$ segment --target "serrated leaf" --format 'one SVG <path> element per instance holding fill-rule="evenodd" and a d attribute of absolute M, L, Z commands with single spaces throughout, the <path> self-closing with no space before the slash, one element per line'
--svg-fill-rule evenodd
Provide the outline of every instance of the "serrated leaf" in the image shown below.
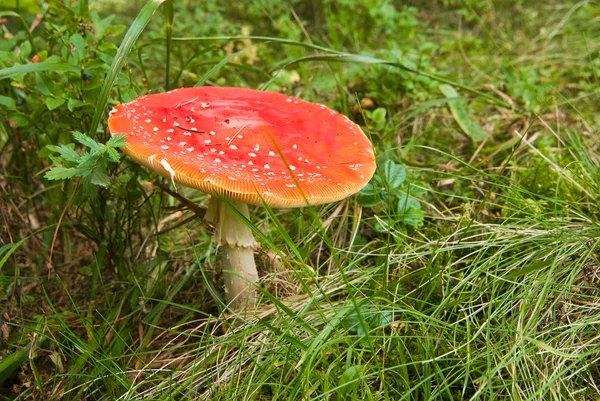
<path fill-rule="evenodd" d="M 72 134 L 75 140 L 81 144 L 88 147 L 93 151 L 97 150 L 103 147 L 103 145 L 98 143 L 93 139 L 82 133 L 75 130 Z"/>
<path fill-rule="evenodd" d="M 115 163 L 118 163 L 120 159 L 120 155 L 114 148 L 108 147 L 106 148 L 109 160 Z"/>
<path fill-rule="evenodd" d="M 59 154 L 65 161 L 73 162 L 77 162 L 81 157 L 73 148 L 73 146 L 65 145 L 55 146 L 57 145 L 47 145 L 46 148 L 54 152 Z"/>
<path fill-rule="evenodd" d="M 471 138 L 475 142 L 480 142 L 486 139 L 488 135 L 487 134 L 473 117 L 467 102 L 465 98 L 460 97 L 457 91 L 452 86 L 445 84 L 440 85 L 440 90 L 445 97 L 453 100 L 449 100 L 448 104 L 452 114 L 453 114 L 454 118 L 465 134 Z"/>
<path fill-rule="evenodd" d="M 108 140 L 107 145 L 114 148 L 123 147 L 127 145 L 126 140 L 127 136 L 123 134 L 122 134 L 112 137 Z"/>
<path fill-rule="evenodd" d="M 110 178 L 109 177 L 106 173 L 103 168 L 96 168 L 91 172 L 90 177 L 90 182 L 95 185 L 100 185 L 98 186 L 106 187 L 108 186 L 110 182 Z"/>
<path fill-rule="evenodd" d="M 407 176 L 407 172 L 405 168 L 401 165 L 396 163 L 391 160 L 387 160 L 384 165 L 383 172 L 384 177 L 390 188 L 396 188 L 401 185 L 405 180 Z"/>
<path fill-rule="evenodd" d="M 65 103 L 65 99 L 61 98 L 47 97 L 45 100 L 45 104 L 49 110 L 53 110 L 59 107 L 63 104 Z"/>
<path fill-rule="evenodd" d="M 69 168 L 62 166 L 58 165 L 53 167 L 45 174 L 45 178 L 49 180 L 62 180 L 72 178 L 78 174 L 76 168 Z"/>

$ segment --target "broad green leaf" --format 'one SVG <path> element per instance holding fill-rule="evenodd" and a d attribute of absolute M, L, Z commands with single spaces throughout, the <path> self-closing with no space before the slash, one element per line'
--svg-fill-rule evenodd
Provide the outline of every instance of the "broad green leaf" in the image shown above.
<path fill-rule="evenodd" d="M 36 73 L 35 76 L 36 86 L 35 86 L 40 92 L 41 93 L 46 96 L 51 96 L 52 92 L 48 86 L 50 84 L 38 73 Z"/>
<path fill-rule="evenodd" d="M 16 101 L 12 98 L 5 96 L 1 96 L 0 94 L 0 105 L 5 107 L 9 109 L 16 109 Z"/>
<path fill-rule="evenodd" d="M 20 47 L 20 54 L 19 52 L 20 57 L 25 60 L 28 59 L 28 58 L 31 53 L 32 48 L 31 43 L 30 41 L 25 41 Z"/>
<path fill-rule="evenodd" d="M 23 113 L 13 113 L 8 116 L 8 119 L 12 127 L 16 128 L 17 127 L 24 127 L 29 125 L 29 121 L 25 116 Z"/>
<path fill-rule="evenodd" d="M 83 57 L 84 57 L 86 44 L 81 34 L 77 33 L 74 33 L 69 39 L 69 40 L 73 46 L 74 54 L 76 56 L 75 60 L 77 64 Z"/>
<path fill-rule="evenodd" d="M 420 209 L 421 207 L 419 201 L 412 197 L 405 194 L 406 195 L 398 197 L 398 205 L 397 210 L 398 214 L 402 214 L 406 213 L 409 209 L 413 208 L 414 209 Z"/>
<path fill-rule="evenodd" d="M 449 100 L 448 105 L 456 121 L 466 135 L 470 137 L 475 142 L 480 142 L 486 139 L 488 135 L 481 127 L 472 115 L 466 99 L 461 97 L 453 87 L 444 83 L 443 85 L 440 85 L 440 90 Z"/>
<path fill-rule="evenodd" d="M 73 111 L 76 108 L 81 107 L 87 104 L 86 102 L 77 99 L 71 98 L 70 98 L 67 103 L 67 108 L 68 106 L 69 111 Z"/>
<path fill-rule="evenodd" d="M 346 369 L 342 374 L 339 379 L 337 392 L 339 397 L 338 400 L 344 400 L 354 392 L 358 386 L 361 378 L 362 369 L 362 365 L 355 365 Z"/>
<path fill-rule="evenodd" d="M 49 110 L 53 110 L 59 107 L 63 104 L 65 103 L 65 99 L 61 98 L 47 97 L 45 100 L 45 104 Z"/>
<path fill-rule="evenodd" d="M 405 168 L 401 165 L 396 163 L 391 160 L 387 160 L 384 165 L 383 173 L 386 180 L 390 188 L 396 188 L 401 185 L 405 180 L 407 176 L 407 172 Z"/>

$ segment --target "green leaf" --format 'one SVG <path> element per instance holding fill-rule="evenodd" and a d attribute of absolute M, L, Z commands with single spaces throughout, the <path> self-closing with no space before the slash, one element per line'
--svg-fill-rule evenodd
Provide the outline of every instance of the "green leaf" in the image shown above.
<path fill-rule="evenodd" d="M 81 34 L 77 33 L 74 33 L 69 39 L 69 40 L 72 44 L 74 48 L 74 53 L 76 57 L 75 61 L 78 62 L 84 57 L 85 53 L 86 44 Z"/>
<path fill-rule="evenodd" d="M 10 122 L 11 123 L 11 127 L 24 127 L 29 125 L 29 120 L 21 113 L 13 113 L 8 116 L 9 123 Z"/>
<path fill-rule="evenodd" d="M 108 140 L 107 145 L 108 146 L 115 148 L 123 147 L 127 145 L 126 140 L 127 136 L 123 134 L 121 134 L 116 136 L 112 137 Z"/>
<path fill-rule="evenodd" d="M 87 104 L 86 102 L 77 99 L 71 98 L 70 98 L 67 103 L 67 108 L 68 106 L 69 111 L 73 111 L 76 108 L 81 107 Z"/>
<path fill-rule="evenodd" d="M 27 59 L 31 53 L 32 48 L 31 43 L 30 41 L 25 41 L 20 47 L 20 55 L 23 59 Z"/>
<path fill-rule="evenodd" d="M 44 100 L 46 105 L 49 110 L 53 110 L 59 107 L 63 104 L 65 103 L 65 99 L 61 98 L 48 97 Z"/>
<path fill-rule="evenodd" d="M 93 169 L 90 175 L 90 179 L 92 184 L 98 185 L 103 187 L 107 187 L 109 185 L 110 181 L 109 177 L 104 170 L 105 169 L 98 166 L 94 169 Z"/>
<path fill-rule="evenodd" d="M 9 109 L 11 109 L 15 110 L 16 108 L 16 101 L 12 98 L 5 96 L 0 95 L 0 105 L 1 105 Z"/>
<path fill-rule="evenodd" d="M 45 174 L 45 178 L 49 180 L 62 180 L 72 178 L 78 174 L 76 168 L 69 168 L 62 166 L 58 165 L 53 167 Z"/>
<path fill-rule="evenodd" d="M 48 84 L 41 75 L 42 74 L 36 73 L 35 76 L 36 86 L 35 84 L 36 89 L 40 91 L 43 95 L 47 96 L 51 96 L 52 92 L 48 86 Z"/>
<path fill-rule="evenodd" d="M 475 142 L 480 142 L 486 139 L 488 135 L 487 134 L 473 117 L 467 102 L 465 98 L 462 98 L 452 86 L 445 84 L 440 85 L 440 90 L 446 98 L 451 99 L 448 104 L 454 118 L 465 134 L 471 138 Z"/>
<path fill-rule="evenodd" d="M 101 119 L 104 115 L 109 95 L 117 79 L 122 67 L 125 62 L 135 43 L 158 8 L 165 0 L 149 0 L 139 13 L 127 32 L 120 46 L 108 72 L 96 103 L 96 108 L 89 131 L 89 136 L 95 136 Z M 2 72 L 0 69 L 0 80 L 2 77 Z"/>
<path fill-rule="evenodd" d="M 373 111 L 371 115 L 371 119 L 376 122 L 381 121 L 385 121 L 387 112 L 385 108 L 378 108 L 374 110 Z"/>
<path fill-rule="evenodd" d="M 401 165 L 396 163 L 391 160 L 385 162 L 383 170 L 383 174 L 390 188 L 396 188 L 400 186 L 405 180 L 407 176 L 407 172 L 405 168 Z"/>
<path fill-rule="evenodd" d="M 398 203 L 397 210 L 398 214 L 402 214 L 406 213 L 409 209 L 413 208 L 414 209 L 421 209 L 421 205 L 420 205 L 419 201 L 412 197 L 405 194 L 404 196 L 400 196 L 398 199 Z"/>
<path fill-rule="evenodd" d="M 83 133 L 76 131 L 72 133 L 75 140 L 81 144 L 84 145 L 88 147 L 93 151 L 95 151 L 103 147 L 103 145 L 97 142 Z"/>
<path fill-rule="evenodd" d="M 72 162 L 77 162 L 81 156 L 73 149 L 73 144 L 69 145 L 62 145 L 58 146 L 54 145 L 47 145 L 46 148 L 50 150 L 59 154 L 65 161 Z"/>
<path fill-rule="evenodd" d="M 360 382 L 362 370 L 362 365 L 355 365 L 346 369 L 342 374 L 339 379 L 337 392 L 340 400 L 348 399 L 347 397 L 352 395 L 357 388 Z"/>

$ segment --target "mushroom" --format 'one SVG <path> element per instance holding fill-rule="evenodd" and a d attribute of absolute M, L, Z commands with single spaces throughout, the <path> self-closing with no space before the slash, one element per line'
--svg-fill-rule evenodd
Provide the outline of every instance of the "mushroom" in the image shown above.
<path fill-rule="evenodd" d="M 110 113 L 108 124 L 112 136 L 126 135 L 125 153 L 137 162 L 176 182 L 212 195 L 205 218 L 215 226 L 215 239 L 223 269 L 226 299 L 232 309 L 239 310 L 255 305 L 256 297 L 254 286 L 258 279 L 253 250 L 257 244 L 250 228 L 238 215 L 249 219 L 248 205 L 266 205 L 276 208 L 289 208 L 328 203 L 343 199 L 364 187 L 375 172 L 375 160 L 373 147 L 358 125 L 347 118 L 323 105 L 312 103 L 278 93 L 231 87 L 196 87 L 176 89 L 165 93 L 143 96 L 131 102 L 116 106 Z"/>

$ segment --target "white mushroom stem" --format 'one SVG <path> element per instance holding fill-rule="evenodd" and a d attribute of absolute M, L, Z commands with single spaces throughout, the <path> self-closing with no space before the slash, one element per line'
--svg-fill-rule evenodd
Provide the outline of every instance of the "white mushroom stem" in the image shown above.
<path fill-rule="evenodd" d="M 253 251 L 257 244 L 251 230 L 235 213 L 230 207 L 222 202 L 217 196 L 212 196 L 204 219 L 215 226 L 214 239 L 217 245 L 224 277 L 226 299 L 229 306 L 234 310 L 240 311 L 255 306 L 256 294 L 254 286 L 258 281 L 258 275 Z M 248 206 L 244 203 L 231 201 L 229 203 L 248 219 L 249 217 Z"/>

